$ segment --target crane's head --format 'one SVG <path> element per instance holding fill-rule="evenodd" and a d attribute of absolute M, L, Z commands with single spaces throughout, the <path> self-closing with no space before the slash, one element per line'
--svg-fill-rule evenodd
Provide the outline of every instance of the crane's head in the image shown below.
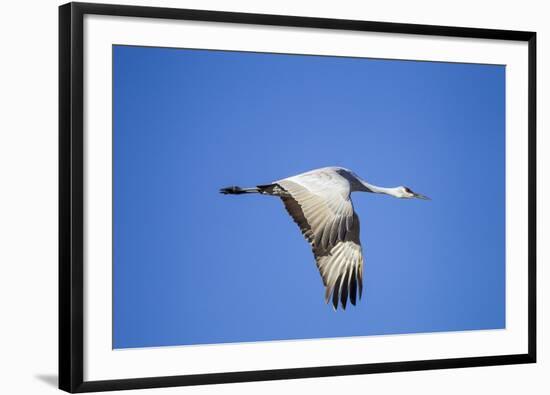
<path fill-rule="evenodd" d="M 416 198 L 426 200 L 431 200 L 430 198 L 424 195 L 414 192 L 409 188 L 404 186 L 401 186 L 397 188 L 398 196 L 400 198 L 408 198 L 406 199 Z"/>

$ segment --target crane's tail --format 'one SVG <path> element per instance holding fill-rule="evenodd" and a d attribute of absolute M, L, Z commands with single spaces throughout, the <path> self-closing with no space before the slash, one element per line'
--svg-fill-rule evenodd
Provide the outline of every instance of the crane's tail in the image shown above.
<path fill-rule="evenodd" d="M 243 188 L 236 186 L 230 186 L 228 187 L 222 188 L 220 189 L 220 193 L 225 194 L 234 194 L 257 193 L 261 193 L 260 188 L 256 187 L 248 188 Z"/>

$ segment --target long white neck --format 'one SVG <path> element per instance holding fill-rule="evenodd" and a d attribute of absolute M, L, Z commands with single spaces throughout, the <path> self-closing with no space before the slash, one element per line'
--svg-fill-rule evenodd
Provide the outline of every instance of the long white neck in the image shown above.
<path fill-rule="evenodd" d="M 400 187 L 382 187 L 373 185 L 361 180 L 361 182 L 366 189 L 364 190 L 368 192 L 384 194 L 392 196 L 399 198 L 402 197 Z"/>

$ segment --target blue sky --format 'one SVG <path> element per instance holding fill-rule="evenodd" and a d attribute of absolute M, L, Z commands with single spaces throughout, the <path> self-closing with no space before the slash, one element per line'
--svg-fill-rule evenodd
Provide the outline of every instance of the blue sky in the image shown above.
<path fill-rule="evenodd" d="M 504 328 L 505 322 L 505 70 L 502 66 L 174 49 L 114 46 L 114 199 L 114 301 L 113 347 L 118 348 L 294 339 Z M 254 186 L 319 167 L 346 166 L 371 183 L 384 186 L 404 185 L 431 197 L 432 201 L 406 200 L 364 193 L 352 194 L 355 209 L 361 219 L 361 237 L 365 259 L 363 299 L 356 306 L 336 311 L 324 303 L 322 282 L 309 247 L 278 198 L 258 195 L 224 196 L 217 189 L 229 185 Z"/>

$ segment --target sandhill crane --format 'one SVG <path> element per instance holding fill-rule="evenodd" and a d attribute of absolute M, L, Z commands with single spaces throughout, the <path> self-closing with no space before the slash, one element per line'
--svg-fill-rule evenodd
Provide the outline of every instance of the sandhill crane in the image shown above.
<path fill-rule="evenodd" d="M 363 283 L 363 259 L 359 233 L 359 219 L 353 208 L 350 192 L 365 192 L 378 193 L 406 199 L 414 198 L 430 199 L 403 186 L 391 188 L 380 187 L 367 183 L 350 170 L 340 167 L 325 167 L 279 180 L 272 183 L 249 188 L 242 188 L 235 186 L 223 188 L 219 191 L 224 194 L 241 194 L 256 193 L 281 197 L 287 211 L 297 224 L 305 238 L 310 244 L 325 287 L 325 303 L 331 300 L 336 311 L 340 302 L 344 311 L 349 297 L 351 304 L 355 305 L 357 293 L 361 299 Z"/>

